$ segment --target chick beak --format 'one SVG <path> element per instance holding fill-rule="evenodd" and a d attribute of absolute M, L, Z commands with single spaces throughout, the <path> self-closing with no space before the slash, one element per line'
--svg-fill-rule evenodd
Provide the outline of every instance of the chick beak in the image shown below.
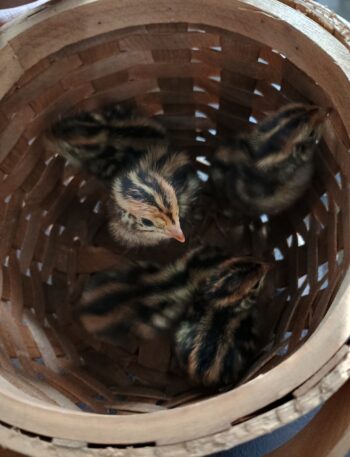
<path fill-rule="evenodd" d="M 166 233 L 171 238 L 175 239 L 180 242 L 183 243 L 186 241 L 185 237 L 179 225 L 177 225 L 169 228 Z"/>

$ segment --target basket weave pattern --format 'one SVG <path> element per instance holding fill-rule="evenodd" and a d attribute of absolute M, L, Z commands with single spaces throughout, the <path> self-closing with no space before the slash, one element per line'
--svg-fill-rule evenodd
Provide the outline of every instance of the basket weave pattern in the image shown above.
<path fill-rule="evenodd" d="M 225 233 L 214 223 L 203 224 L 200 235 L 210 243 L 220 244 L 240 254 L 247 253 L 277 260 L 270 289 L 271 299 L 265 311 L 271 345 L 247 376 L 247 381 L 282 364 L 292 354 L 297 355 L 305 343 L 323 324 L 325 315 L 337 296 L 346 293 L 344 278 L 350 261 L 350 199 L 349 111 L 337 109 L 341 95 L 329 91 L 324 82 L 329 75 L 320 75 L 318 81 L 299 63 L 322 54 L 315 43 L 305 42 L 282 21 L 259 11 L 252 1 L 233 2 L 229 13 L 243 20 L 234 32 L 224 22 L 220 28 L 216 20 L 185 22 L 180 12 L 170 21 L 156 20 L 171 14 L 170 2 L 161 2 L 158 14 L 144 26 L 145 1 L 133 1 L 125 16 L 127 26 L 111 28 L 107 20 L 113 6 L 111 1 L 92 2 L 92 6 L 66 1 L 3 29 L 4 44 L 0 56 L 9 66 L 3 70 L 0 109 L 0 256 L 2 262 L 0 320 L 0 372 L 2 389 L 36 406 L 64 410 L 67 415 L 82 411 L 101 414 L 101 420 L 116 421 L 115 425 L 147 422 L 148 413 L 163 412 L 162 422 L 178 407 L 201 404 L 209 410 L 211 401 L 200 391 L 189 386 L 176 365 L 167 340 L 144 343 L 132 340 L 117 348 L 101 343 L 85 333 L 74 317 L 74 306 L 89 275 L 118 265 L 126 251 L 111 241 L 106 228 L 105 190 L 43 146 L 42 133 L 57 117 L 82 109 L 95 109 L 110 101 L 131 103 L 166 126 L 173 144 L 189 151 L 199 171 L 207 174 L 211 156 L 220 141 L 238 131 L 247 130 L 269 112 L 290 101 L 310 102 L 335 109 L 318 152 L 315 178 L 310 189 L 301 202 L 285 214 L 255 221 L 252 227 L 224 224 Z M 220 450 L 295 418 L 296 402 L 290 401 L 261 418 L 251 406 L 244 409 L 247 422 L 238 413 L 197 430 L 190 430 L 173 437 L 166 433 L 135 434 L 123 432 L 107 441 L 103 433 L 62 428 L 53 433 L 54 426 L 39 431 L 40 426 L 4 417 L 4 422 L 44 436 L 102 444 L 152 443 L 161 446 L 117 451 L 90 450 L 91 455 L 183 455 L 199 455 Z M 273 399 L 282 397 L 314 374 L 309 389 L 299 393 L 304 398 L 298 414 L 304 413 L 339 388 L 349 375 L 349 355 L 345 343 L 349 325 L 343 322 L 339 332 L 339 345 L 323 362 L 335 356 L 321 375 L 315 375 L 322 364 L 302 380 Z M 283 15 L 299 10 L 331 36 L 335 37 L 344 54 L 350 47 L 350 29 L 337 16 L 308 0 L 275 2 Z M 157 252 L 146 250 L 127 256 L 164 260 L 179 255 L 180 248 L 170 246 Z M 265 31 L 275 25 L 278 34 L 284 24 L 294 45 L 287 49 Z M 255 15 L 257 25 L 252 37 L 243 25 Z M 323 397 L 319 395 L 319 385 L 325 386 L 325 378 L 332 384 Z M 85 448 L 83 443 L 77 447 L 61 455 L 78 455 Z M 0 431 L 0 442 L 12 442 L 4 426 Z M 83 16 L 84 27 L 69 29 L 69 16 L 77 25 Z M 195 10 L 197 1 L 193 1 L 193 18 L 202 16 Z M 244 389 L 247 396 L 250 383 L 235 390 Z M 261 407 L 273 402 L 262 399 Z"/>

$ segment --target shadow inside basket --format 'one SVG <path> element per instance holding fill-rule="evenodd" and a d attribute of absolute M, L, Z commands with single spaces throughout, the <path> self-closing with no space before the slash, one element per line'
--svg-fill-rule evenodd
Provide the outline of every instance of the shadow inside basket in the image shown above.
<path fill-rule="evenodd" d="M 42 133 L 58 116 L 82 109 L 95 109 L 110 101 L 133 104 L 166 126 L 174 147 L 188 149 L 202 181 L 206 181 L 212 155 L 220 142 L 231 138 L 233 134 L 249 129 L 269 112 L 290 101 L 310 102 L 327 107 L 333 106 L 323 89 L 278 51 L 241 35 L 207 26 L 182 23 L 135 27 L 103 35 L 66 47 L 30 68 L 0 104 L 6 115 L 26 126 L 24 130 L 13 128 L 13 140 L 3 143 L 12 150 L 0 166 L 5 193 L 1 208 L 2 305 L 0 309 L 0 364 L 2 374 L 32 397 L 67 408 L 106 414 L 128 414 L 153 412 L 191 403 L 217 393 L 191 386 L 177 364 L 171 349 L 171 340 L 166 338 L 145 342 L 130 338 L 115 346 L 100 342 L 86 333 L 75 317 L 74 310 L 89 276 L 99 271 L 116 267 L 127 258 L 169 261 L 200 242 L 218 246 L 237 255 L 254 255 L 276 263 L 270 274 L 263 307 L 265 339 L 258 359 L 242 382 L 270 370 L 301 346 L 322 321 L 341 282 L 349 262 L 346 252 L 349 215 L 346 175 L 349 171 L 349 141 L 339 115 L 334 111 L 317 152 L 316 173 L 308 193 L 287 212 L 274 216 L 263 215 L 249 222 L 227 217 L 221 202 L 200 201 L 201 223 L 191 233 L 189 245 L 181 246 L 175 242 L 155 249 L 126 250 L 111 240 L 107 229 L 106 192 L 97 182 L 75 169 L 42 145 Z"/>

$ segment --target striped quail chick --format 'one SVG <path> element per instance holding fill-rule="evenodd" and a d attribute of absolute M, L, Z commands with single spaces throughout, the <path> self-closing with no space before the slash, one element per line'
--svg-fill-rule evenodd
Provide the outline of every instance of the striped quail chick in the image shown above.
<path fill-rule="evenodd" d="M 191 251 L 180 259 L 164 267 L 150 264 L 130 267 L 123 271 L 101 273 L 94 278 L 83 295 L 79 311 L 81 321 L 86 329 L 100 338 L 115 341 L 125 332 L 143 339 L 153 338 L 158 334 L 171 331 L 174 337 L 174 347 L 179 360 L 193 382 L 208 386 L 220 386 L 236 382 L 248 367 L 257 352 L 256 342 L 258 338 L 257 321 L 254 310 L 268 268 L 266 263 L 250 258 L 232 258 L 208 247 L 203 247 Z"/>
<path fill-rule="evenodd" d="M 78 312 L 82 323 L 86 330 L 102 339 L 112 340 L 121 334 L 127 332 L 144 339 L 151 338 L 164 331 L 169 331 L 183 315 L 199 282 L 209 274 L 216 269 L 217 263 L 226 257 L 214 250 L 209 250 L 202 248 L 196 248 L 177 260 L 166 265 L 162 265 L 145 262 L 130 263 L 117 270 L 98 273 L 91 278 L 83 295 Z"/>
<path fill-rule="evenodd" d="M 117 105 L 110 105 L 98 112 L 80 112 L 72 116 L 64 118 L 54 124 L 49 133 L 50 140 L 54 143 L 59 153 L 63 155 L 71 164 L 92 174 L 100 180 L 110 184 L 119 173 L 127 169 L 137 160 L 145 155 L 148 147 L 167 144 L 166 133 L 162 126 L 153 120 L 139 115 L 130 109 Z"/>
<path fill-rule="evenodd" d="M 110 190 L 110 230 L 116 240 L 130 247 L 155 245 L 164 240 L 173 238 L 181 242 L 186 241 L 179 222 L 186 217 L 196 197 L 199 186 L 199 180 L 188 156 L 185 152 L 170 152 L 164 129 L 158 123 L 116 105 L 97 112 L 84 112 L 64 119 L 53 125 L 47 139 L 70 163 L 87 171 L 106 184 Z"/>
<path fill-rule="evenodd" d="M 295 201 L 301 197 L 310 184 L 314 169 L 314 153 L 317 145 L 321 138 L 324 124 L 330 110 L 311 105 L 301 104 L 288 104 L 264 120 L 250 133 L 239 136 L 228 146 L 219 147 L 212 165 L 211 178 L 216 194 L 225 195 L 229 201 L 232 208 L 249 216 L 256 216 L 263 213 L 270 214 L 276 214 L 290 207 Z"/>
<path fill-rule="evenodd" d="M 186 370 L 190 378 L 193 382 L 209 387 L 221 387 L 236 383 L 245 373 L 253 362 L 257 355 L 260 336 L 259 327 L 259 318 L 257 308 L 268 265 L 253 258 L 232 258 L 219 264 L 216 271 L 208 278 L 195 295 L 193 301 L 184 318 L 176 328 L 175 337 L 175 348 L 180 363 Z"/>

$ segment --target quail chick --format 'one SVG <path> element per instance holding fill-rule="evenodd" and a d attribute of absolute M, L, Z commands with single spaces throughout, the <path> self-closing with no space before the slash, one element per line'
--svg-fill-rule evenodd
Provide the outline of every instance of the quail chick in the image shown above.
<path fill-rule="evenodd" d="M 211 272 L 216 270 L 217 263 L 226 257 L 215 250 L 202 247 L 192 250 L 177 260 L 164 266 L 145 262 L 129 263 L 118 270 L 104 272 L 94 275 L 90 280 L 83 295 L 78 311 L 81 321 L 86 330 L 94 334 L 101 339 L 114 340 L 117 336 L 127 332 L 143 339 L 153 337 L 162 332 L 173 328 L 184 313 L 185 309 L 192 300 L 193 292 L 201 281 Z"/>
<path fill-rule="evenodd" d="M 221 387 L 236 383 L 245 373 L 256 357 L 258 350 L 258 342 L 260 337 L 258 313 L 256 309 L 268 267 L 266 263 L 250 258 L 232 258 L 219 264 L 216 272 L 212 274 L 198 290 L 185 316 L 180 322 L 175 331 L 175 349 L 179 360 L 193 382 L 209 387 Z"/>
<path fill-rule="evenodd" d="M 219 148 L 212 164 L 211 179 L 216 193 L 224 193 L 233 209 L 250 216 L 255 216 L 263 213 L 276 214 L 286 209 L 301 197 L 310 183 L 314 169 L 314 153 L 317 145 L 321 138 L 324 124 L 329 113 L 327 109 L 305 104 L 288 104 L 264 120 L 249 134 L 243 134 L 235 139 L 232 144 Z"/>
<path fill-rule="evenodd" d="M 116 240 L 130 247 L 156 245 L 161 241 L 173 238 L 181 242 L 186 241 L 179 222 L 187 216 L 198 192 L 200 182 L 188 155 L 184 152 L 170 152 L 164 129 L 156 122 L 116 105 L 97 112 L 83 113 L 61 120 L 54 125 L 48 135 L 48 141 L 69 161 L 74 165 L 84 169 L 106 184 L 110 193 L 109 205 L 111 233 Z"/>
<path fill-rule="evenodd" d="M 96 178 L 109 184 L 120 172 L 128 168 L 137 160 L 146 154 L 148 146 L 167 145 L 166 132 L 160 124 L 152 120 L 137 114 L 129 108 L 125 108 L 120 105 L 110 105 L 98 112 L 81 112 L 69 117 L 64 118 L 54 124 L 48 133 L 48 138 L 57 150 L 61 154 L 73 165 L 93 174 Z"/>
<path fill-rule="evenodd" d="M 90 280 L 79 305 L 78 314 L 81 322 L 87 331 L 93 334 L 99 339 L 115 343 L 127 333 L 143 339 L 153 338 L 158 334 L 172 328 L 184 311 L 184 307 L 187 300 L 188 292 L 185 287 L 186 281 L 182 276 L 186 273 L 182 265 L 172 265 L 163 269 L 158 265 L 143 263 L 139 265 L 128 266 L 122 271 L 110 271 L 97 274 Z"/>
<path fill-rule="evenodd" d="M 115 239 L 120 240 L 130 246 L 151 246 L 168 239 L 173 238 L 181 242 L 186 241 L 181 227 L 185 219 L 190 217 L 190 211 L 197 197 L 200 183 L 195 170 L 185 152 L 175 152 L 171 153 L 164 147 L 160 146 L 151 148 L 145 156 L 137 162 L 127 171 L 117 176 L 112 183 L 110 206 L 111 221 L 110 226 L 111 232 Z"/>
<path fill-rule="evenodd" d="M 177 261 L 165 267 L 154 265 L 144 265 L 130 268 L 121 272 L 110 272 L 97 275 L 90 284 L 83 297 L 79 312 L 81 321 L 87 330 L 99 338 L 117 341 L 119 336 L 126 332 L 144 339 L 152 338 L 161 333 L 171 331 L 174 337 L 174 348 L 180 362 L 193 382 L 208 386 L 220 386 L 235 382 L 245 371 L 256 353 L 256 344 L 258 333 L 254 311 L 268 266 L 263 262 L 249 258 L 232 258 L 206 246 L 192 251 Z"/>

